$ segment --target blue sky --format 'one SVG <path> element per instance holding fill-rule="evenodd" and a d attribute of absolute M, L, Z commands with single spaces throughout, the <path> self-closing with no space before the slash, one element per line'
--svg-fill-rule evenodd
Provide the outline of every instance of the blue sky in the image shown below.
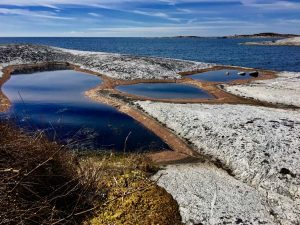
<path fill-rule="evenodd" d="M 0 0 L 0 36 L 91 36 L 95 37 L 112 36 L 120 37 L 137 36 L 157 37 L 166 36 L 184 35 L 217 36 L 236 34 L 263 32 L 300 33 L 300 0 L 242 0 L 238 1 L 232 0 L 216 0 L 212 1 L 204 0 L 93 0 Z"/>

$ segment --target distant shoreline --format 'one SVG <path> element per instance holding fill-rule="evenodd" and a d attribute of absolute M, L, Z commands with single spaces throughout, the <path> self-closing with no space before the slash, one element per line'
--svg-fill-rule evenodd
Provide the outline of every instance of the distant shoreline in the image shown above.
<path fill-rule="evenodd" d="M 292 38 L 288 38 L 280 39 L 275 41 L 271 41 L 253 42 L 246 42 L 242 44 L 246 45 L 255 45 L 272 46 L 300 46 L 300 37 L 294 37 Z"/>
<path fill-rule="evenodd" d="M 275 33 L 271 33 L 267 32 L 269 33 L 261 33 L 253 34 L 249 34 L 233 35 L 220 37 L 225 39 L 228 38 L 286 38 L 299 37 L 300 35 L 296 34 L 285 34 Z"/>
<path fill-rule="evenodd" d="M 187 35 L 166 36 L 145 36 L 117 37 L 105 37 L 107 36 L 100 37 L 102 36 L 96 37 L 87 37 L 83 36 L 75 37 L 53 36 L 27 36 L 23 37 L 19 36 L 16 37 L 0 36 L 0 39 L 11 38 L 62 38 L 151 38 L 160 38 L 181 39 L 202 39 L 206 38 L 219 39 L 224 39 L 245 38 L 285 38 L 300 37 L 300 34 L 290 34 L 270 33 L 259 33 L 255 34 L 240 34 L 221 36 L 207 36 Z M 8 43 L 4 43 L 5 46 Z M 2 44 L 0 44 L 0 45 L 4 45 Z"/>

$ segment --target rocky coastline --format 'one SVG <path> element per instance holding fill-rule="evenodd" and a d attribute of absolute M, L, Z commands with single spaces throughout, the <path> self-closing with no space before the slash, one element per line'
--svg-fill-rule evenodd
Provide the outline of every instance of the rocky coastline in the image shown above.
<path fill-rule="evenodd" d="M 66 62 L 81 67 L 79 68 L 90 70 L 117 79 L 125 80 L 144 79 L 178 79 L 182 77 L 177 73 L 208 68 L 212 67 L 213 64 L 204 63 L 189 61 L 164 58 L 148 57 L 141 57 L 117 54 L 112 53 L 92 52 L 72 50 L 65 49 L 45 46 L 31 45 L 0 45 L 0 66 L 4 67 L 9 65 L 32 64 L 51 62 Z"/>
<path fill-rule="evenodd" d="M 300 35 L 294 34 L 283 34 L 277 33 L 268 32 L 264 33 L 250 34 L 231 35 L 229 36 L 224 36 L 221 38 L 288 38 L 297 37 Z"/>
<path fill-rule="evenodd" d="M 255 45 L 272 46 L 300 46 L 300 37 L 297 36 L 297 37 L 286 38 L 278 40 L 272 41 L 254 42 L 246 42 L 242 44 L 246 45 Z"/>
<path fill-rule="evenodd" d="M 90 93 L 94 100 L 105 102 L 114 106 L 124 113 L 133 114 L 139 114 L 139 121 L 147 120 L 153 126 L 161 126 L 168 130 L 169 139 L 180 139 L 183 149 L 188 149 L 183 153 L 197 159 L 197 163 L 178 163 L 166 166 L 153 177 L 161 187 L 165 188 L 174 198 L 178 202 L 183 222 L 188 225 L 205 224 L 255 224 L 296 225 L 300 223 L 300 172 L 299 168 L 300 158 L 300 113 L 299 93 L 300 73 L 283 72 L 264 80 L 252 80 L 244 83 L 214 84 L 215 88 L 237 97 L 230 102 L 182 103 L 172 103 L 137 100 L 128 98 L 121 99 L 115 95 L 106 95 L 113 86 L 104 88 L 102 92 L 96 89 Z M 181 80 L 185 77 L 180 74 L 215 68 L 215 64 L 172 59 L 149 57 L 142 57 L 109 53 L 78 51 L 45 46 L 29 45 L 0 45 L 0 82 L 5 82 L 10 71 L 5 71 L 9 66 L 13 66 L 16 73 L 27 65 L 58 66 L 84 70 L 107 78 L 107 82 L 117 82 L 149 80 Z M 263 107 L 262 102 L 269 103 L 268 107 Z M 198 83 L 199 87 L 208 84 Z M 244 102 L 238 99 L 251 99 Z M 249 101 L 254 104 L 248 106 Z M 0 101 L 4 97 L 0 95 Z"/>

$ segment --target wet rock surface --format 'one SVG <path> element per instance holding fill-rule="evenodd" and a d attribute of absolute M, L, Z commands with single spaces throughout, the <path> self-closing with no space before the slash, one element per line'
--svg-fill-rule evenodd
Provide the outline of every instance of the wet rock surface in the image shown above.
<path fill-rule="evenodd" d="M 143 108 L 146 112 L 157 119 L 171 129 L 178 135 L 191 143 L 196 151 L 207 156 L 214 162 L 229 172 L 237 179 L 254 188 L 267 197 L 268 206 L 270 207 L 270 212 L 274 217 L 278 224 L 299 224 L 300 220 L 300 111 L 294 110 L 287 110 L 261 107 L 237 105 L 216 105 L 194 104 L 178 104 L 143 102 L 136 103 Z"/>
<path fill-rule="evenodd" d="M 300 107 L 300 72 L 282 72 L 277 74 L 278 76 L 277 78 L 269 80 L 260 80 L 249 83 L 251 84 L 237 85 L 224 85 L 224 89 L 230 93 L 244 97 L 251 98 L 258 100 L 272 103 L 276 104 L 280 104 L 293 106 Z"/>
<path fill-rule="evenodd" d="M 26 64 L 50 62 L 67 62 L 81 67 L 81 68 L 93 71 L 118 79 L 130 80 L 137 79 L 175 79 L 180 78 L 179 72 L 182 72 L 212 67 L 213 64 L 202 63 L 198 62 L 180 60 L 163 58 L 147 57 L 142 57 L 109 53 L 77 51 L 45 46 L 29 45 L 0 45 L 0 65 L 4 66 L 11 65 Z"/>

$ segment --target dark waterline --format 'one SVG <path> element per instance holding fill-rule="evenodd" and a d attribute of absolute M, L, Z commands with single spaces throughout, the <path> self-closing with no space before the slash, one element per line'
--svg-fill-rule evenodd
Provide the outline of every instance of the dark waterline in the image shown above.
<path fill-rule="evenodd" d="M 210 71 L 187 76 L 187 77 L 198 80 L 213 82 L 229 82 L 235 80 L 241 80 L 253 78 L 249 75 L 249 72 L 245 72 L 245 73 L 246 74 L 242 75 L 237 74 L 244 71 L 232 70 L 218 70 L 214 71 Z"/>
<path fill-rule="evenodd" d="M 10 79 L 4 85 L 2 89 L 4 93 L 12 102 L 12 106 L 7 115 L 12 118 L 22 127 L 30 131 L 34 131 L 38 129 L 45 130 L 49 138 L 54 139 L 63 143 L 73 143 L 72 147 L 83 149 L 93 150 L 97 149 L 123 151 L 124 146 L 124 142 L 128 134 L 131 133 L 128 139 L 126 151 L 139 152 L 167 149 L 169 147 L 164 143 L 154 134 L 130 117 L 125 114 L 119 112 L 114 108 L 108 105 L 94 102 L 84 96 L 84 91 L 93 88 L 101 83 L 101 79 L 95 76 L 69 70 L 61 71 L 41 72 L 37 73 L 12 75 Z"/>
<path fill-rule="evenodd" d="M 59 38 L 33 38 L 0 38 L 0 44 L 19 43 L 41 44 L 73 49 L 91 51 L 98 51 L 120 53 L 137 55 L 156 56 L 183 59 L 222 64 L 274 70 L 283 71 L 300 71 L 300 47 L 294 46 L 249 46 L 239 44 L 250 41 L 260 41 L 277 40 L 264 38 L 260 39 L 242 38 L 227 39 L 209 38 L 74 38 L 76 37 L 68 38 L 61 37 Z"/>
<path fill-rule="evenodd" d="M 125 85 L 121 85 L 116 88 L 119 91 L 139 96 L 160 99 L 173 99 L 177 98 L 184 99 L 213 98 L 210 94 L 199 88 L 190 85 L 173 83 L 139 83 L 141 84 Z"/>

